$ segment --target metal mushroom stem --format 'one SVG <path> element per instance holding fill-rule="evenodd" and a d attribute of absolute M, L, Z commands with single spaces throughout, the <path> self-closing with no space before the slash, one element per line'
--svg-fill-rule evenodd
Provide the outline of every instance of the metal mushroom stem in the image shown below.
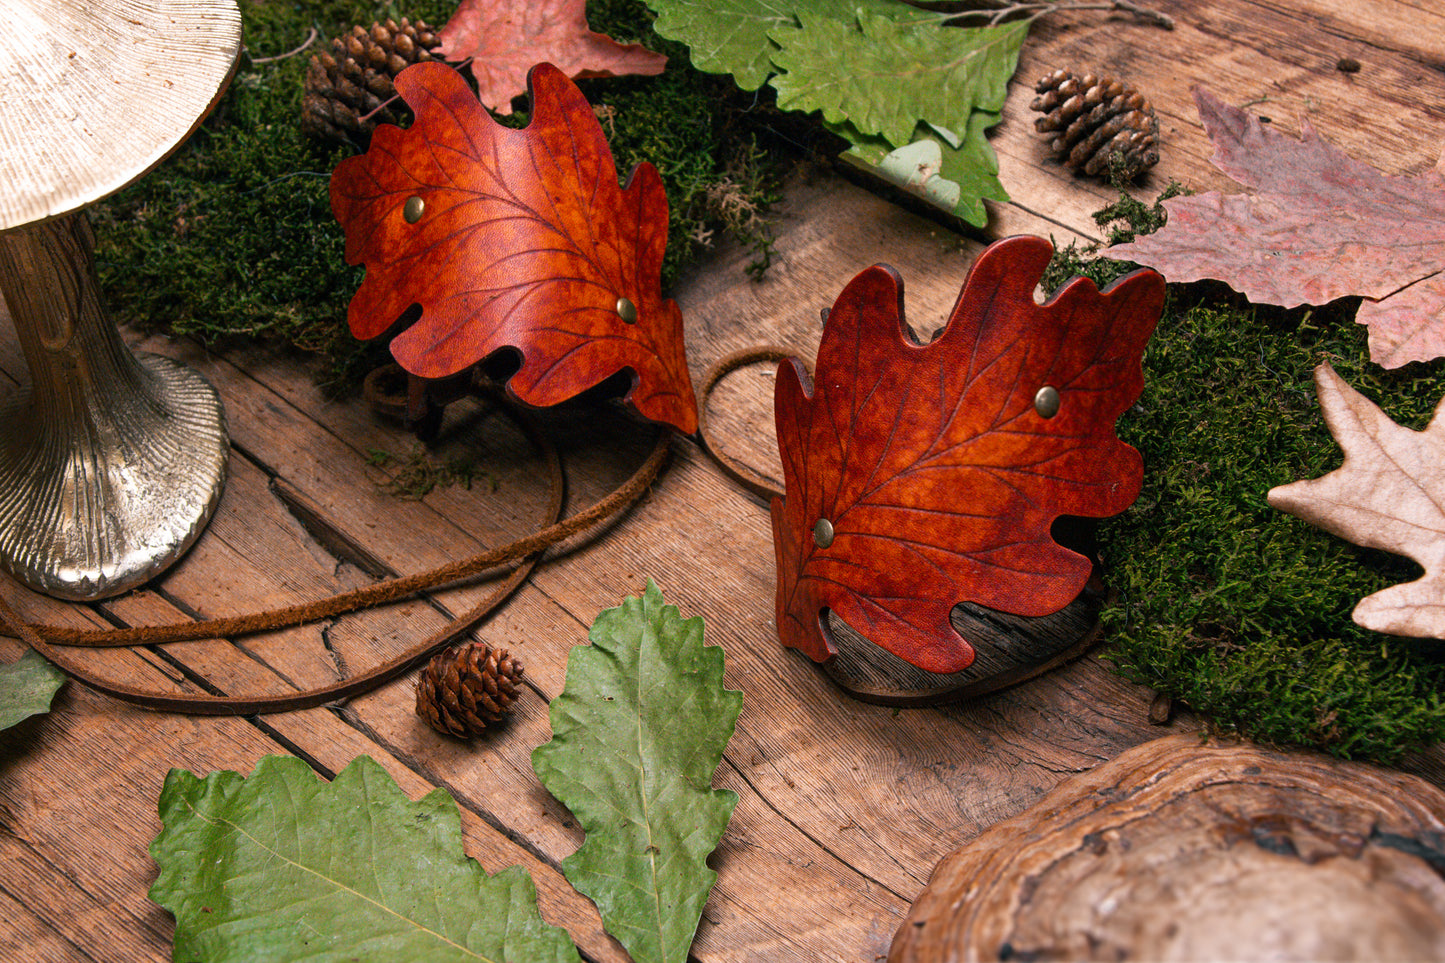
<path fill-rule="evenodd" d="M 80 210 L 143 176 L 185 140 L 221 97 L 240 54 L 241 17 L 234 0 L 20 0 L 6 9 L 30 43 L 0 45 L 0 175 L 0 287 L 32 377 L 27 394 L 0 414 L 0 567 L 34 589 L 70 600 L 97 599 L 134 588 L 174 562 L 195 541 L 220 499 L 229 447 L 219 397 L 202 376 L 168 359 L 132 355 L 108 317 L 95 277 L 91 231 Z"/>
<path fill-rule="evenodd" d="M 90 230 L 82 214 L 0 232 L 0 282 L 32 379 L 28 396 L 0 415 L 0 565 L 22 582 L 48 594 L 69 599 L 96 599 L 131 589 L 165 568 L 190 546 L 214 511 L 225 475 L 229 442 L 217 392 L 198 373 L 156 355 L 137 358 L 122 342 L 101 301 L 92 262 Z"/>

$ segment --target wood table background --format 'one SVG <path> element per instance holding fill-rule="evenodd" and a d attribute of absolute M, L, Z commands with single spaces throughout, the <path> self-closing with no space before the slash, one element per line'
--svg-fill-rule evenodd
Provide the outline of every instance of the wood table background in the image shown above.
<path fill-rule="evenodd" d="M 470 746 L 436 736 L 412 714 L 414 675 L 339 706 L 259 718 L 216 719 L 140 711 L 70 683 L 49 712 L 0 734 L 0 960 L 168 960 L 173 920 L 145 897 L 157 871 L 146 850 L 157 831 L 156 800 L 168 769 L 249 771 L 263 754 L 294 753 L 327 777 L 364 752 L 378 760 L 413 798 L 440 785 L 460 802 L 468 852 L 491 871 L 519 863 L 536 877 L 545 918 L 568 928 L 588 960 L 627 958 L 557 869 L 581 833 L 531 773 L 530 750 L 549 738 L 545 703 L 563 688 L 566 655 L 598 613 L 655 580 L 684 614 L 705 617 L 707 640 L 726 649 L 728 686 L 745 692 L 744 710 L 715 782 L 742 797 L 712 864 L 720 874 L 692 949 L 699 961 L 874 960 L 884 956 L 895 928 L 939 857 L 1069 778 L 1142 741 L 1197 724 L 1186 715 L 1161 728 L 1146 722 L 1151 692 L 1116 678 L 1096 653 L 1019 687 L 965 705 L 897 711 L 848 699 L 810 661 L 778 646 L 773 623 L 774 566 L 767 506 L 725 479 L 689 440 L 676 440 L 666 472 L 628 516 L 548 563 L 479 634 L 520 654 L 529 686 L 509 726 Z M 1436 0 L 1158 0 L 1179 26 L 1170 33 L 1102 12 L 1057 13 L 1035 25 L 994 140 L 1012 203 L 992 206 L 988 235 L 964 236 L 888 202 L 825 169 L 801 161 L 777 213 L 778 260 L 761 284 L 745 278 L 746 253 L 722 250 L 679 285 L 694 378 L 725 353 L 761 341 L 783 341 L 811 361 L 820 335 L 819 315 L 858 269 L 886 260 L 905 276 L 908 317 L 924 330 L 941 323 L 981 245 L 992 237 L 1031 232 L 1065 241 L 1097 234 L 1089 214 L 1112 199 L 1109 189 L 1063 170 L 1032 128 L 1032 81 L 1059 65 L 1110 73 L 1140 87 L 1160 111 L 1163 160 L 1137 194 L 1151 199 L 1172 177 L 1195 189 L 1239 189 L 1213 169 L 1189 91 L 1198 83 L 1296 133 L 1306 117 L 1328 141 L 1392 174 L 1420 174 L 1435 165 L 1445 138 L 1445 16 Z M 436 457 L 475 457 L 494 482 L 437 490 L 418 503 L 385 494 L 371 451 L 410 452 L 412 438 L 359 403 L 325 401 L 303 362 L 259 350 L 208 354 L 188 343 L 149 338 L 140 347 L 185 359 L 212 379 L 224 399 L 234 444 L 231 475 L 215 520 L 188 556 L 153 586 L 99 605 L 65 605 L 3 585 L 30 618 L 97 626 L 213 616 L 322 596 L 387 574 L 414 572 L 539 528 L 538 457 L 505 419 L 476 404 L 450 408 Z M 180 690 L 240 692 L 314 686 L 367 666 L 427 634 L 486 590 L 483 584 L 317 625 L 257 637 L 85 655 L 117 679 Z M 629 474 L 651 445 L 651 429 L 614 415 L 569 407 L 546 419 L 568 462 L 570 511 L 585 507 Z M 762 365 L 726 379 L 710 413 L 728 451 L 775 475 L 770 372 Z M 0 396 L 13 396 L 27 376 L 7 323 L 0 344 Z M 1434 750 L 1412 759 L 1409 767 L 1444 785 L 1445 768 Z M 19 657 L 20 643 L 0 638 L 0 660 Z M 1357 74 L 1336 69 L 1342 57 L 1360 62 Z"/>

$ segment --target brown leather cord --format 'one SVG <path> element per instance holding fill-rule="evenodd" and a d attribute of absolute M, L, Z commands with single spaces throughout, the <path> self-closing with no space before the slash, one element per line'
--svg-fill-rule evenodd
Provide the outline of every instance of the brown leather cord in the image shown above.
<path fill-rule="evenodd" d="M 414 575 L 394 578 L 330 598 L 268 611 L 212 620 L 109 630 L 78 630 L 27 623 L 0 597 L 0 621 L 62 670 L 95 689 L 126 701 L 156 709 L 211 715 L 244 715 L 307 708 L 355 695 L 398 676 L 425 657 L 466 632 L 500 605 L 525 579 L 546 549 L 597 525 L 631 505 L 643 495 L 660 471 L 670 447 L 671 431 L 662 431 L 649 457 L 622 486 L 588 509 L 518 541 Z M 57 651 L 56 644 L 91 647 L 126 646 L 242 635 L 300 624 L 390 602 L 510 564 L 516 569 L 492 595 L 436 633 L 387 662 L 350 679 L 306 691 L 273 695 L 212 696 L 175 694 L 135 688 L 100 677 Z M 544 444 L 552 472 L 552 497 L 548 518 L 559 517 L 565 488 L 560 459 L 553 447 Z M 539 437 L 524 423 L 535 442 Z"/>
<path fill-rule="evenodd" d="M 54 644 L 90 647 L 113 647 L 195 640 L 249 634 L 299 625 L 395 601 L 425 589 L 434 588 L 513 563 L 544 550 L 609 518 L 638 499 L 659 473 L 669 447 L 669 432 L 663 432 L 648 459 L 623 485 L 590 508 L 520 540 L 413 575 L 392 578 L 323 599 L 246 615 L 180 623 L 107 630 L 79 630 L 55 626 L 32 626 Z M 560 496 L 560 483 L 553 484 Z"/>
<path fill-rule="evenodd" d="M 778 345 L 762 345 L 736 351 L 723 357 L 710 368 L 705 377 L 700 391 L 697 438 L 700 446 L 724 474 L 743 487 L 769 501 L 783 496 L 783 490 L 775 482 L 756 472 L 719 450 L 708 435 L 706 418 L 707 402 L 716 385 L 729 373 L 747 365 L 765 362 L 779 362 L 797 357 L 795 351 Z"/>
<path fill-rule="evenodd" d="M 539 560 L 535 555 L 516 569 L 497 590 L 481 603 L 393 659 L 356 676 L 328 685 L 298 692 L 269 695 L 182 695 L 138 688 L 104 678 L 72 660 L 42 638 L 0 596 L 0 619 L 24 641 L 68 675 L 96 690 L 126 702 L 154 709 L 202 715 L 248 715 L 292 711 L 310 708 L 363 693 L 402 674 L 435 651 L 469 631 L 504 601 L 524 581 Z"/>

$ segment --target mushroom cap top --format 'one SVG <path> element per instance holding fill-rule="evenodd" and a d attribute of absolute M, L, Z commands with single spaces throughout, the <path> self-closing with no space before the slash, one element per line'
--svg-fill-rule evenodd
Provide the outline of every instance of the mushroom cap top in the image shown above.
<path fill-rule="evenodd" d="M 100 0 L 83 4 L 72 0 L 21 0 L 6 7 L 10 43 L 0 45 L 0 204 L 0 231 L 75 211 L 126 186 L 160 162 L 196 128 L 222 94 L 240 53 L 241 19 L 235 0 Z"/>

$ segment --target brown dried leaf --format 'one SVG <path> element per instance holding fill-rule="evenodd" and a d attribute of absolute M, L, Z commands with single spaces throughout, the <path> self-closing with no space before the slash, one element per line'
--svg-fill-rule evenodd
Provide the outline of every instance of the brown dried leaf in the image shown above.
<path fill-rule="evenodd" d="M 1268 493 L 1269 504 L 1354 543 L 1410 557 L 1424 567 L 1425 575 L 1412 582 L 1394 586 L 1364 598 L 1354 609 L 1353 620 L 1365 629 L 1403 636 L 1445 637 L 1445 413 L 1444 400 L 1422 433 L 1393 423 L 1377 406 L 1349 386 L 1327 363 L 1314 371 L 1318 395 L 1328 427 L 1344 451 L 1344 465 L 1322 477 L 1276 487 Z"/>
<path fill-rule="evenodd" d="M 1299 141 L 1272 129 L 1255 116 L 1227 105 L 1200 87 L 1194 93 L 1200 116 L 1216 149 L 1212 163 L 1255 193 L 1225 195 L 1214 192 L 1165 200 L 1169 223 L 1156 233 L 1111 249 L 1109 255 L 1151 266 L 1173 281 L 1220 279 L 1257 302 L 1292 306 L 1324 303 L 1350 294 L 1365 297 L 1356 321 L 1369 326 L 1371 359 L 1387 368 L 1445 355 L 1445 194 L 1445 156 L 1436 168 L 1417 177 L 1390 177 L 1328 145 L 1305 120 Z"/>
<path fill-rule="evenodd" d="M 685 355 L 681 312 L 675 302 L 661 296 L 660 271 L 666 243 L 668 208 L 660 177 L 651 164 L 639 164 L 625 187 L 619 187 L 615 165 L 595 113 L 576 86 L 550 64 L 533 69 L 533 121 L 521 131 L 504 128 L 490 117 L 455 71 L 439 63 L 421 63 L 402 71 L 395 84 L 417 117 L 407 130 L 384 124 L 377 130 L 368 153 L 341 161 L 332 176 L 332 210 L 346 233 L 346 261 L 366 266 L 366 276 L 347 310 L 352 334 L 369 339 L 389 331 L 413 304 L 423 308 L 419 319 L 390 342 L 393 355 L 406 371 L 421 378 L 445 378 L 508 348 L 518 353 L 521 365 L 507 385 L 526 404 L 551 407 L 626 369 L 633 375 L 627 398 L 641 415 L 691 434 L 698 416 Z"/>
<path fill-rule="evenodd" d="M 1040 237 L 1014 237 L 994 243 L 976 259 L 945 329 L 927 346 L 916 343 L 903 322 L 901 278 L 887 266 L 871 266 L 850 282 L 827 315 L 813 380 L 796 360 L 779 367 L 774 406 L 787 494 L 771 503 L 778 572 L 777 627 L 782 642 L 821 662 L 837 652 L 822 612 L 828 609 L 875 644 L 929 672 L 956 672 L 973 663 L 974 649 L 950 624 L 949 612 L 960 600 L 1023 616 L 1051 615 L 1078 597 L 1092 569 L 1091 561 L 1055 542 L 1050 527 L 1059 516 L 1108 517 L 1131 505 L 1142 483 L 1142 457 L 1114 434 L 1115 420 L 1138 398 L 1143 386 L 1141 357 L 1163 307 L 1164 281 L 1153 271 L 1137 271 L 1101 292 L 1088 279 L 1075 279 L 1040 306 L 1033 293 L 1054 249 Z M 1042 388 L 1058 402 L 1051 408 L 1036 401 Z"/>
<path fill-rule="evenodd" d="M 511 114 L 511 99 L 525 91 L 528 70 L 538 62 L 550 62 L 572 78 L 661 74 L 667 59 L 639 44 L 621 44 L 589 28 L 585 13 L 585 0 L 464 0 L 438 35 L 440 54 L 453 63 L 471 58 L 470 69 L 478 85 L 478 100 L 500 114 Z"/>

